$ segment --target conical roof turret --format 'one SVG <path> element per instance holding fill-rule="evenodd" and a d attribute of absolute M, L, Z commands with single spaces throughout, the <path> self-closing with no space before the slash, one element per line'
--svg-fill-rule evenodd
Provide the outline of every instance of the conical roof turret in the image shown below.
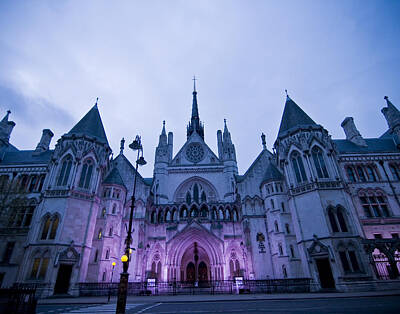
<path fill-rule="evenodd" d="M 104 128 L 96 102 L 96 103 L 82 119 L 68 132 L 68 134 L 81 135 L 86 135 L 94 137 L 99 141 L 108 144 L 108 142 Z"/>
<path fill-rule="evenodd" d="M 284 134 L 288 131 L 297 127 L 302 127 L 306 126 L 317 125 L 287 94 L 285 105 L 279 130 L 278 137 L 282 136 Z"/>

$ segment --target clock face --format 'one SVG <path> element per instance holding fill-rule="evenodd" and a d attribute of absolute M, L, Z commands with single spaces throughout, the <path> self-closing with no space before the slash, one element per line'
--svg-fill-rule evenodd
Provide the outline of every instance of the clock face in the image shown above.
<path fill-rule="evenodd" d="M 190 143 L 186 149 L 186 158 L 190 161 L 194 163 L 198 163 L 199 162 L 205 157 L 205 153 L 203 148 L 201 144 L 199 143 Z"/>

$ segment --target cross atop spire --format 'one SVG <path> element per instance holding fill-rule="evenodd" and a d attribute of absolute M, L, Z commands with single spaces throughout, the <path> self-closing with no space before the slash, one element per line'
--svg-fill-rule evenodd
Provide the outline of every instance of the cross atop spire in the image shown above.
<path fill-rule="evenodd" d="M 96 98 L 95 107 L 97 108 L 99 97 Z"/>
<path fill-rule="evenodd" d="M 289 98 L 290 98 L 288 94 L 287 88 L 286 90 L 285 88 L 286 97 Z"/>

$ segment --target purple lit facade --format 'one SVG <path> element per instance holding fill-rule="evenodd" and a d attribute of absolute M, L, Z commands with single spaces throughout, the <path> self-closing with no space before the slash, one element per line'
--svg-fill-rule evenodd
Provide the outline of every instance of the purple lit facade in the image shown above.
<path fill-rule="evenodd" d="M 134 216 L 133 252 L 129 266 L 130 282 L 143 282 L 154 278 L 158 282 L 186 282 L 196 287 L 205 283 L 228 281 L 239 277 L 245 281 L 275 279 L 311 278 L 313 290 L 326 289 L 351 290 L 361 286 L 365 289 L 384 288 L 383 281 L 397 284 L 400 223 L 399 189 L 400 185 L 400 113 L 388 99 L 383 111 L 390 129 L 379 138 L 363 139 L 351 118 L 346 118 L 342 123 L 346 136 L 344 140 L 332 140 L 327 130 L 315 122 L 288 96 L 273 153 L 266 148 L 265 135 L 261 136 L 262 150 L 248 170 L 241 176 L 238 171 L 235 147 L 226 123 L 223 130 L 217 130 L 217 153 L 213 152 L 204 141 L 204 125 L 200 122 L 196 91 L 194 91 L 191 118 L 187 130 L 187 142 L 173 155 L 173 134 L 163 125 L 155 155 L 153 178 L 143 178 L 124 155 L 125 140 L 121 141 L 120 153 L 113 159 L 98 109 L 96 105 L 67 133 L 58 140 L 54 150 L 48 150 L 53 133 L 45 129 L 36 150 L 20 151 L 8 141 L 15 123 L 9 120 L 9 112 L 1 122 L 1 151 L 0 170 L 2 205 L 1 252 L 3 259 L 0 270 L 3 288 L 16 283 L 37 284 L 43 297 L 59 293 L 80 294 L 79 284 L 110 282 L 112 274 L 112 263 L 116 261 L 115 274 L 122 271 L 120 258 L 123 253 L 134 177 L 138 175 Z"/>

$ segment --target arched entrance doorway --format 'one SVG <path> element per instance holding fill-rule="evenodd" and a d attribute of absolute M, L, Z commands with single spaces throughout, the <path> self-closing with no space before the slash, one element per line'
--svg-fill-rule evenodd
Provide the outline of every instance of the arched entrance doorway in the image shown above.
<path fill-rule="evenodd" d="M 195 280 L 195 264 L 194 266 L 193 262 L 189 262 L 186 268 L 186 281 L 190 282 L 194 282 Z"/>
<path fill-rule="evenodd" d="M 181 266 L 181 280 L 197 284 L 200 283 L 205 283 L 209 281 L 211 276 L 210 271 L 210 260 L 208 255 L 205 249 L 200 245 L 196 242 L 188 247 L 182 257 Z"/>
<path fill-rule="evenodd" d="M 204 262 L 200 262 L 198 269 L 198 278 L 199 282 L 208 282 L 208 270 L 207 266 Z"/>

